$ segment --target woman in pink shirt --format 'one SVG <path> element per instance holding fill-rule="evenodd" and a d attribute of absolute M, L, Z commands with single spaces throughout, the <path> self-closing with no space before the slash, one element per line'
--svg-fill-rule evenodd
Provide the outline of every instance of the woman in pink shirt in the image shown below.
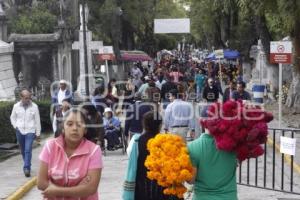
<path fill-rule="evenodd" d="M 169 73 L 169 76 L 173 78 L 173 82 L 176 83 L 178 83 L 180 78 L 184 77 L 183 76 L 183 74 L 179 72 L 178 68 L 174 67 L 176 68 L 172 68 L 172 72 Z"/>
<path fill-rule="evenodd" d="M 87 120 L 82 112 L 76 109 L 72 109 L 64 116 L 63 127 L 63 133 L 57 138 L 47 141 L 39 157 L 41 162 L 38 176 L 37 185 L 38 189 L 44 191 L 42 192 L 44 199 L 53 200 L 58 200 L 62 199 L 67 200 L 98 200 L 98 193 L 97 191 L 101 175 L 101 170 L 103 167 L 101 150 L 99 146 L 88 140 L 88 134 L 86 126 L 87 124 Z"/>

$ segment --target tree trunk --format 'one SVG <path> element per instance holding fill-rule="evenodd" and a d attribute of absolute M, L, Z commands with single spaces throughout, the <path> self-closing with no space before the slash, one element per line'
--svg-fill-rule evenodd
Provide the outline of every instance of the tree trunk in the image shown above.
<path fill-rule="evenodd" d="M 122 32 L 122 43 L 125 50 L 133 50 L 135 48 L 134 35 L 134 30 L 132 28 L 131 24 L 127 21 L 123 19 L 122 20 L 122 25 L 123 23 L 122 29 L 123 27 Z"/>
<path fill-rule="evenodd" d="M 121 31 L 122 29 L 122 25 L 121 21 L 120 16 L 119 16 L 114 12 L 112 16 L 112 18 L 111 31 L 113 44 L 114 52 L 118 61 L 121 59 L 121 55 L 120 50 L 121 46 L 120 45 L 122 38 L 121 40 L 122 35 Z"/>
<path fill-rule="evenodd" d="M 214 21 L 215 25 L 215 28 L 216 30 L 214 34 L 214 44 L 216 49 L 221 49 L 225 47 L 225 45 L 222 40 L 222 34 L 221 36 L 222 28 L 220 22 L 221 24 L 221 17 L 219 17 L 219 19 Z"/>
<path fill-rule="evenodd" d="M 272 37 L 268 29 L 266 22 L 265 16 L 256 16 L 255 19 L 256 29 L 257 35 L 258 35 L 262 42 L 263 47 L 266 54 L 268 60 L 269 60 L 270 46 L 270 41 L 272 41 Z"/>
<path fill-rule="evenodd" d="M 288 96 L 286 102 L 286 106 L 287 106 L 293 109 L 295 113 L 300 113 L 300 73 L 296 70 L 294 70 L 293 73 L 293 79 L 289 89 Z"/>
<path fill-rule="evenodd" d="M 289 89 L 288 95 L 286 103 L 287 106 L 293 108 L 295 113 L 300 113 L 300 21 L 299 21 L 295 23 L 295 29 L 293 33 L 292 34 L 293 38 L 294 56 L 294 62 L 293 79 Z"/>
<path fill-rule="evenodd" d="M 267 61 L 267 63 L 269 63 L 270 45 L 271 40 L 272 42 L 272 37 L 270 32 L 267 26 L 266 19 L 264 15 L 260 16 L 255 16 L 255 20 L 256 30 L 257 34 L 261 40 L 263 46 Z M 276 92 L 278 89 L 279 88 L 278 79 L 279 70 L 278 65 L 270 64 L 267 66 L 271 68 L 272 76 L 270 77 L 274 78 L 271 80 L 271 91 Z"/>

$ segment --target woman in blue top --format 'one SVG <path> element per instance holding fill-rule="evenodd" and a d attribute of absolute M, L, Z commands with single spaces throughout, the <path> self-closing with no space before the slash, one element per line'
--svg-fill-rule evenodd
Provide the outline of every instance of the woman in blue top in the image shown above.
<path fill-rule="evenodd" d="M 113 116 L 113 112 L 111 108 L 107 107 L 106 109 L 105 107 L 104 114 L 103 123 L 105 132 L 105 136 L 107 140 L 107 150 L 111 151 L 119 148 L 120 142 L 119 137 L 121 124 L 120 120 L 116 117 Z"/>

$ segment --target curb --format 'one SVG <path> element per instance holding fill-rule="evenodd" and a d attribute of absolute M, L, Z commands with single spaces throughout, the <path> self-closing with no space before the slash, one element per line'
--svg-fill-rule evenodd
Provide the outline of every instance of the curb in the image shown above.
<path fill-rule="evenodd" d="M 20 187 L 13 193 L 6 198 L 6 200 L 18 200 L 20 199 L 28 192 L 37 184 L 37 177 L 33 177 L 31 180 L 27 181 L 24 185 Z"/>

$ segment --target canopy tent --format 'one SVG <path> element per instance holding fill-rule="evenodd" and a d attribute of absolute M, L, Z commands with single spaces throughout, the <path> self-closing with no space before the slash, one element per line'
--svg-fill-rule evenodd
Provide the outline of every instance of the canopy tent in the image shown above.
<path fill-rule="evenodd" d="M 224 52 L 224 59 L 231 60 L 232 60 L 236 59 L 240 57 L 240 53 L 239 52 L 235 50 L 225 49 Z M 207 60 L 216 60 L 215 53 L 213 53 L 215 52 L 211 53 L 204 59 Z"/>
<path fill-rule="evenodd" d="M 152 59 L 149 55 L 142 51 L 125 51 L 121 50 L 121 60 L 124 61 L 151 61 Z"/>
<path fill-rule="evenodd" d="M 161 51 L 162 56 L 163 55 L 167 55 L 165 54 L 169 55 L 173 55 L 174 54 L 170 51 L 165 49 Z"/>

